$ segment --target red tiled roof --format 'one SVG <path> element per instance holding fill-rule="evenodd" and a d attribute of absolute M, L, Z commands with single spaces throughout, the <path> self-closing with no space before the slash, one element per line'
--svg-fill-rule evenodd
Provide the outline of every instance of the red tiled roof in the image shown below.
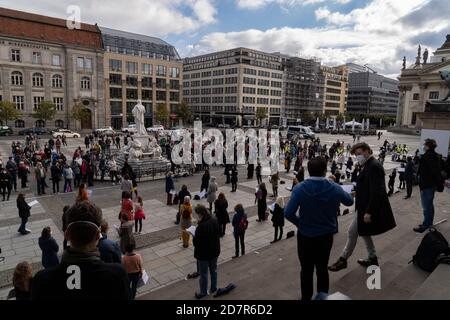
<path fill-rule="evenodd" d="M 12 36 L 13 37 L 31 39 L 78 46 L 96 49 L 102 49 L 102 39 L 100 29 L 95 25 L 81 23 L 81 28 L 72 30 L 68 29 L 66 25 L 66 20 L 4 8 L 0 7 L 0 35 Z"/>

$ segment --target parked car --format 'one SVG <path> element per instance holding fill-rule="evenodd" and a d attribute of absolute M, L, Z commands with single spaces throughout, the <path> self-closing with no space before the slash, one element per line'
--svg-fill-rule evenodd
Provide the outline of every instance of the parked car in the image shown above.
<path fill-rule="evenodd" d="M 121 129 L 123 130 L 120 130 L 124 133 L 128 133 L 133 134 L 137 132 L 136 124 L 130 124 L 126 127 Z"/>
<path fill-rule="evenodd" d="M 28 128 L 18 131 L 19 135 L 26 135 L 31 134 L 42 135 L 48 133 L 48 130 L 44 129 L 46 128 L 38 127 L 31 127 L 33 128 Z"/>
<path fill-rule="evenodd" d="M 150 127 L 146 128 L 146 129 L 149 133 L 160 132 L 164 131 L 165 130 L 163 126 L 161 125 L 157 125 Z"/>
<path fill-rule="evenodd" d="M 0 136 L 8 136 L 13 134 L 13 132 L 12 128 L 11 128 L 7 126 L 0 126 Z"/>
<path fill-rule="evenodd" d="M 67 137 L 68 138 L 80 138 L 81 136 L 80 134 L 67 129 L 63 129 L 59 128 L 61 129 L 57 129 L 52 132 L 52 136 L 55 138 L 61 138 L 62 136 L 63 135 Z"/>

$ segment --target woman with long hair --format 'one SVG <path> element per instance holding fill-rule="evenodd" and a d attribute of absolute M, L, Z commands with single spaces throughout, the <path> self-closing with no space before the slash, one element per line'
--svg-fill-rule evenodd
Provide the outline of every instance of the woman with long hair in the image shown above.
<path fill-rule="evenodd" d="M 51 227 L 45 227 L 42 231 L 41 236 L 38 241 L 40 247 L 42 251 L 42 264 L 46 269 L 55 266 L 59 264 L 59 260 L 57 254 L 59 250 L 59 247 L 56 241 L 52 236 Z"/>
<path fill-rule="evenodd" d="M 283 234 L 284 220 L 284 202 L 282 197 L 278 197 L 275 204 L 274 209 L 272 212 L 272 220 L 274 229 L 274 239 L 271 243 L 281 240 Z"/>
<path fill-rule="evenodd" d="M 224 193 L 220 193 L 216 201 L 215 202 L 215 211 L 216 217 L 220 226 L 221 236 L 222 238 L 225 234 L 226 228 L 226 224 L 230 223 L 230 220 L 229 215 L 227 210 L 228 206 L 228 203 L 225 197 Z"/>
<path fill-rule="evenodd" d="M 88 201 L 89 199 L 87 189 L 85 184 L 83 183 L 82 182 L 79 186 L 77 195 L 76 200 L 76 202 Z"/>
<path fill-rule="evenodd" d="M 13 277 L 14 294 L 17 301 L 22 300 L 31 300 L 31 291 L 32 271 L 32 267 L 30 263 L 25 261 L 26 262 L 21 262 L 17 264 L 14 270 Z"/>

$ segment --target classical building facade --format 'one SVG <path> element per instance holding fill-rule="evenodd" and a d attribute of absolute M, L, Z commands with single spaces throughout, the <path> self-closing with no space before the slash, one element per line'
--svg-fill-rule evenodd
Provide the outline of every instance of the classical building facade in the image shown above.
<path fill-rule="evenodd" d="M 142 100 L 142 104 L 146 107 L 145 122 L 146 127 L 152 126 L 155 122 L 155 111 L 158 104 L 164 104 L 170 113 L 172 125 L 176 120 L 176 111 L 181 101 L 183 65 L 175 48 L 162 40 L 157 38 L 101 27 L 102 34 L 105 51 L 104 56 L 104 78 L 106 115 L 106 122 L 115 129 L 119 129 L 134 121 L 131 112 L 138 99 Z"/>
<path fill-rule="evenodd" d="M 406 62 L 399 78 L 399 87 L 400 95 L 397 114 L 397 126 L 414 129 L 418 129 L 423 127 L 422 120 L 418 118 L 418 114 L 424 112 L 427 102 L 435 102 L 444 99 L 447 95 L 449 89 L 445 81 L 442 80 L 439 72 L 444 71 L 450 72 L 450 35 L 447 35 L 446 40 L 442 46 L 435 51 L 429 62 L 428 59 L 428 50 L 424 51 L 424 55 L 421 54 L 421 49 L 418 50 L 418 55 L 414 64 L 406 68 Z"/>
<path fill-rule="evenodd" d="M 319 61 L 312 59 L 305 59 L 296 57 L 282 56 L 282 60 L 284 69 L 284 90 L 283 94 L 284 106 L 284 115 L 288 124 L 295 123 L 303 118 L 304 112 L 316 112 L 320 113 L 323 111 L 324 91 L 324 76 L 320 69 L 321 65 Z"/>
<path fill-rule="evenodd" d="M 399 101 L 398 81 L 369 71 L 363 72 L 352 72 L 349 74 L 349 78 L 347 102 L 347 114 L 355 116 L 361 116 L 363 117 L 368 114 L 375 114 L 395 117 L 397 113 L 398 99 Z"/>
<path fill-rule="evenodd" d="M 100 30 L 96 25 L 82 24 L 80 29 L 71 30 L 67 28 L 65 20 L 2 8 L 0 10 L 0 99 L 14 102 L 23 115 L 20 119 L 9 125 L 17 130 L 26 127 L 63 127 L 76 130 L 83 129 L 88 130 L 105 125 L 103 78 L 103 48 Z M 36 119 L 30 116 L 42 101 L 52 101 L 56 106 L 57 111 L 54 119 L 45 122 L 40 119 Z M 74 120 L 70 113 L 75 104 L 82 104 L 88 111 L 89 117 L 81 122 Z"/>
<path fill-rule="evenodd" d="M 256 110 L 260 108 L 266 111 L 268 122 L 275 124 L 279 124 L 282 111 L 283 81 L 283 68 L 280 55 L 270 54 L 246 48 L 237 48 L 229 50 L 184 59 L 183 90 L 183 97 L 192 108 L 194 114 L 204 122 L 216 124 L 220 123 L 250 125 L 256 124 Z"/>
<path fill-rule="evenodd" d="M 323 103 L 323 113 L 327 115 L 336 115 L 345 113 L 346 109 L 346 101 L 348 86 L 348 68 L 345 66 L 333 67 L 321 66 L 321 71 L 325 79 L 325 89 Z"/>

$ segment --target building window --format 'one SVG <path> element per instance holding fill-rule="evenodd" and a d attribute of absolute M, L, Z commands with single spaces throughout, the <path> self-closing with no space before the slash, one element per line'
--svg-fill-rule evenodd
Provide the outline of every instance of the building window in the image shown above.
<path fill-rule="evenodd" d="M 55 66 L 60 66 L 61 64 L 60 55 L 55 54 L 53 55 L 52 56 L 52 65 Z"/>
<path fill-rule="evenodd" d="M 20 50 L 18 49 L 11 49 L 11 61 L 14 62 L 20 62 L 21 60 Z"/>
<path fill-rule="evenodd" d="M 78 57 L 77 60 L 77 68 L 82 69 L 84 69 L 84 58 L 82 57 Z"/>
<path fill-rule="evenodd" d="M 18 71 L 15 71 L 11 73 L 11 84 L 14 86 L 22 86 L 23 84 L 23 77 L 22 73 Z"/>
<path fill-rule="evenodd" d="M 170 77 L 175 78 L 179 78 L 180 74 L 180 69 L 175 67 L 171 67 L 173 68 L 170 68 Z"/>
<path fill-rule="evenodd" d="M 142 100 L 152 100 L 152 90 L 142 90 Z"/>
<path fill-rule="evenodd" d="M 37 120 L 35 124 L 36 127 L 45 127 L 45 122 L 42 120 Z"/>
<path fill-rule="evenodd" d="M 13 96 L 13 103 L 17 104 L 16 105 L 16 109 L 19 110 L 23 111 L 24 109 L 24 96 Z"/>
<path fill-rule="evenodd" d="M 166 67 L 161 65 L 158 65 L 157 68 L 157 76 L 166 76 Z"/>
<path fill-rule="evenodd" d="M 146 115 L 150 115 L 151 117 L 152 113 L 152 103 L 146 102 L 143 103 L 143 104 L 145 108 L 145 113 Z"/>
<path fill-rule="evenodd" d="M 121 74 L 111 74 L 110 73 L 109 78 L 110 85 L 121 85 L 122 83 L 122 78 Z"/>
<path fill-rule="evenodd" d="M 32 63 L 35 64 L 40 64 L 42 63 L 41 54 L 40 52 L 33 52 L 32 55 Z"/>
<path fill-rule="evenodd" d="M 126 76 L 126 82 L 127 86 L 136 87 L 138 86 L 138 78 L 134 76 Z"/>
<path fill-rule="evenodd" d="M 55 127 L 58 128 L 64 128 L 64 121 L 62 120 L 56 120 L 55 123 Z"/>
<path fill-rule="evenodd" d="M 138 72 L 138 63 L 136 62 L 131 62 L 127 61 L 126 64 L 126 72 L 130 74 L 137 74 Z"/>
<path fill-rule="evenodd" d="M 15 127 L 18 128 L 24 128 L 25 126 L 25 122 L 22 120 L 16 120 L 15 123 Z"/>
<path fill-rule="evenodd" d="M 144 63 L 142 65 L 142 74 L 147 75 L 152 75 L 153 71 L 152 68 L 152 64 L 148 64 Z"/>
<path fill-rule="evenodd" d="M 429 92 L 429 99 L 431 100 L 435 100 L 439 99 L 439 92 L 437 91 L 433 91 Z"/>
<path fill-rule="evenodd" d="M 39 73 L 34 73 L 32 76 L 32 83 L 33 87 L 43 87 L 43 75 Z"/>
<path fill-rule="evenodd" d="M 170 92 L 170 101 L 179 101 L 179 93 L 177 92 Z"/>
<path fill-rule="evenodd" d="M 413 100 L 419 100 L 420 98 L 420 94 L 418 93 L 414 93 L 413 96 Z"/>
<path fill-rule="evenodd" d="M 142 87 L 149 88 L 153 87 L 152 86 L 152 78 L 150 77 L 142 77 L 141 84 L 142 82 Z"/>
<path fill-rule="evenodd" d="M 111 114 L 114 115 L 118 115 L 122 114 L 122 102 L 120 101 L 112 101 L 110 102 L 111 108 Z"/>
<path fill-rule="evenodd" d="M 54 102 L 57 111 L 63 111 L 63 98 L 61 97 L 54 97 L 53 100 L 53 104 Z"/>
<path fill-rule="evenodd" d="M 166 82 L 166 80 L 165 79 L 157 78 L 156 81 L 156 87 L 161 89 L 165 89 L 167 85 Z"/>
<path fill-rule="evenodd" d="M 115 72 L 121 72 L 122 70 L 122 61 L 118 60 L 110 59 L 109 62 L 109 70 Z"/>
<path fill-rule="evenodd" d="M 40 96 L 34 96 L 33 99 L 33 111 L 36 111 L 39 107 L 41 103 L 44 99 L 44 97 Z"/>
<path fill-rule="evenodd" d="M 110 98 L 113 99 L 122 99 L 122 88 L 110 88 Z"/>
<path fill-rule="evenodd" d="M 136 89 L 126 89 L 126 98 L 128 99 L 137 100 L 138 98 L 138 90 Z"/>
<path fill-rule="evenodd" d="M 88 77 L 82 77 L 81 80 L 81 89 L 84 90 L 90 90 L 91 86 L 90 85 L 90 78 Z"/>
<path fill-rule="evenodd" d="M 179 90 L 180 86 L 179 88 L 179 81 L 177 80 L 170 80 L 170 89 L 177 90 Z"/>
<path fill-rule="evenodd" d="M 61 75 L 54 75 L 52 78 L 52 87 L 55 88 L 62 88 L 63 86 L 63 80 Z"/>
<path fill-rule="evenodd" d="M 161 101 L 165 101 L 166 99 L 166 92 L 164 91 L 157 91 L 156 94 L 156 100 Z"/>
<path fill-rule="evenodd" d="M 84 68 L 90 70 L 92 69 L 92 59 L 90 58 L 85 58 L 84 61 Z"/>

